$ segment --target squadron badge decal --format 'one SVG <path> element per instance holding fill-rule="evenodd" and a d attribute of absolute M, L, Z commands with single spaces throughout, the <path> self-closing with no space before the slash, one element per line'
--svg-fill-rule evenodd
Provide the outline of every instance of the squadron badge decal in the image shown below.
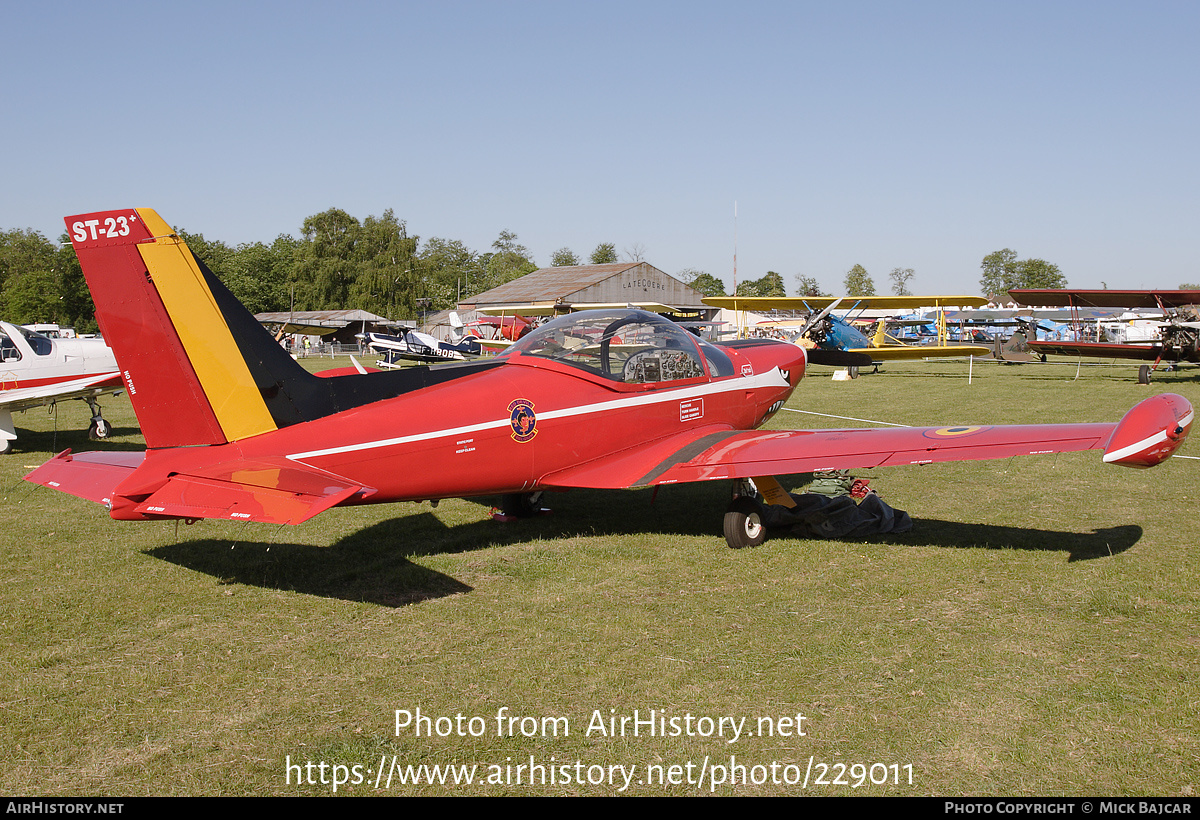
<path fill-rule="evenodd" d="M 525 399 L 516 399 L 509 404 L 508 409 L 510 413 L 510 424 L 513 430 L 512 438 L 518 442 L 524 443 L 533 439 L 537 434 L 535 413 L 533 403 Z"/>

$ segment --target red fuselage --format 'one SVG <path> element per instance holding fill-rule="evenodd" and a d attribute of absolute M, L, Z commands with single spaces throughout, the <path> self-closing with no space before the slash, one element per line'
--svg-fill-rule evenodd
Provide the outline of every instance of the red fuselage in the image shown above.
<path fill-rule="evenodd" d="M 230 444 L 150 450 L 136 474 L 149 490 L 171 474 L 204 475 L 206 464 L 279 461 L 280 453 L 291 463 L 325 471 L 375 490 L 342 503 L 374 503 L 533 491 L 554 474 L 628 451 L 636 452 L 680 434 L 757 428 L 786 400 L 804 374 L 804 349 L 778 341 L 737 348 L 720 347 L 734 364 L 734 375 L 697 377 L 675 382 L 639 384 L 620 383 L 568 364 L 513 352 L 504 365 L 479 370 L 448 382 Z M 113 507 L 113 517 L 144 518 L 129 507 Z M 260 473 L 253 483 L 268 484 Z M 122 495 L 137 488 L 122 486 Z"/>

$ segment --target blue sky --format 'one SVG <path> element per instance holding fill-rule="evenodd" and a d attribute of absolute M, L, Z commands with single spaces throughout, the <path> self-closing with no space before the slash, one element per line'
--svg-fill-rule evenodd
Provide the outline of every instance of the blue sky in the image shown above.
<path fill-rule="evenodd" d="M 739 280 L 778 270 L 793 293 L 796 273 L 813 276 L 836 293 L 848 268 L 861 263 L 886 293 L 892 267 L 914 268 L 916 293 L 977 293 L 981 257 L 1003 247 L 1056 263 L 1075 287 L 1166 288 L 1200 280 L 1196 249 L 1200 172 L 1197 158 L 1200 4 L 1192 2 L 556 2 L 3 3 L 0 7 L 0 50 L 3 164 L 0 229 L 32 228 L 57 239 L 64 215 L 122 207 L 153 207 L 173 225 L 233 244 L 298 234 L 303 218 L 334 206 L 361 218 L 392 208 L 417 236 L 454 238 L 484 252 L 502 230 L 513 230 L 543 266 L 560 246 L 585 256 L 600 242 L 645 249 L 646 260 L 670 273 L 697 267 L 732 283 L 735 201 Z"/>

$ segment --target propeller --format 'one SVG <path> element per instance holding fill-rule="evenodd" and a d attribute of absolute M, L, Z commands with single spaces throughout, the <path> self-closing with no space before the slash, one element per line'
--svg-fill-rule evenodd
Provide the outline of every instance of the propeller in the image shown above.
<path fill-rule="evenodd" d="M 834 309 L 841 303 L 843 297 L 839 297 L 824 309 L 814 316 L 810 318 L 808 322 L 803 326 L 798 335 L 801 338 L 818 323 L 823 319 Z"/>

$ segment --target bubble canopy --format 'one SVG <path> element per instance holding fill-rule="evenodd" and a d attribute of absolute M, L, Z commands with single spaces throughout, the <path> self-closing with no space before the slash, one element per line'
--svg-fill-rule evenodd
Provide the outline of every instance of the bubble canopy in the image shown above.
<path fill-rule="evenodd" d="M 728 354 L 717 346 L 700 339 L 675 323 L 656 314 L 632 309 L 580 311 L 554 319 L 531 332 L 501 354 L 502 359 L 529 356 L 552 360 L 591 372 L 611 380 L 628 384 L 645 384 L 734 375 L 734 367 Z"/>

